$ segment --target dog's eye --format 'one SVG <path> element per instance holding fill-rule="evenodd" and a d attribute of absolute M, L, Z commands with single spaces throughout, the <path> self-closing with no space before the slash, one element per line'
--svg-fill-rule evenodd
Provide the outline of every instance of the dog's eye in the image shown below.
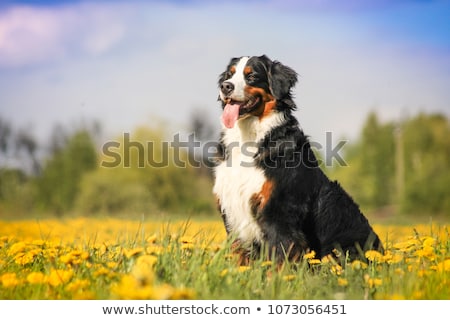
<path fill-rule="evenodd" d="M 226 71 L 224 76 L 225 80 L 230 79 L 231 78 L 233 74 L 229 71 Z"/>
<path fill-rule="evenodd" d="M 254 82 L 256 79 L 256 75 L 252 73 L 251 73 L 246 76 L 247 80 L 247 81 L 252 82 Z"/>

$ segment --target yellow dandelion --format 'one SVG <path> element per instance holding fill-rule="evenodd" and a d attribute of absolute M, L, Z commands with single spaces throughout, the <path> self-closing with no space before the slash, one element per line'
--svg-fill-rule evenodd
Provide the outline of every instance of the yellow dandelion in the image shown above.
<path fill-rule="evenodd" d="M 311 259 L 315 258 L 316 254 L 316 253 L 313 249 L 312 251 L 303 255 L 303 258 L 306 259 Z"/>
<path fill-rule="evenodd" d="M 261 264 L 262 267 L 267 267 L 272 266 L 273 262 L 272 264 L 272 261 L 268 260 L 267 261 L 263 261 Z"/>
<path fill-rule="evenodd" d="M 55 287 L 65 283 L 69 282 L 73 275 L 73 271 L 72 270 L 52 269 L 49 274 L 47 278 L 47 282 L 52 286 Z"/>
<path fill-rule="evenodd" d="M 404 257 L 402 254 L 397 253 L 393 253 L 389 251 L 385 253 L 385 254 L 383 257 L 383 261 L 384 261 L 389 264 L 395 264 L 399 263 L 403 261 Z"/>
<path fill-rule="evenodd" d="M 27 246 L 25 242 L 21 241 L 21 242 L 14 243 L 8 250 L 7 252 L 8 256 L 15 256 L 17 253 L 24 252 Z"/>
<path fill-rule="evenodd" d="M 376 262 L 381 262 L 383 258 L 383 256 L 379 251 L 373 250 L 368 250 L 367 252 L 366 250 L 365 256 L 369 261 Z"/>
<path fill-rule="evenodd" d="M 228 273 L 228 269 L 224 269 L 220 272 L 219 276 L 222 277 L 226 276 Z"/>
<path fill-rule="evenodd" d="M 372 288 L 377 287 L 382 285 L 382 279 L 378 278 L 372 278 L 367 274 L 365 274 L 364 277 L 365 282 L 367 283 L 370 288 Z"/>
<path fill-rule="evenodd" d="M 14 258 L 15 263 L 22 265 L 25 265 L 33 262 L 36 256 L 37 255 L 41 252 L 40 251 L 39 249 L 33 249 L 35 250 L 31 250 L 24 253 L 25 252 L 18 253 Z"/>
<path fill-rule="evenodd" d="M 450 259 L 447 259 L 437 264 L 436 269 L 437 271 L 442 272 L 449 272 L 450 270 Z"/>
<path fill-rule="evenodd" d="M 135 264 L 132 269 L 131 274 L 131 275 L 137 279 L 140 284 L 152 284 L 155 277 L 153 269 L 153 265 L 156 263 L 157 259 L 156 257 L 148 255 L 144 256 L 142 256 L 137 259 Z"/>
<path fill-rule="evenodd" d="M 152 235 L 148 237 L 147 236 L 146 242 L 154 244 L 155 242 L 156 244 L 157 237 L 156 235 Z"/>
<path fill-rule="evenodd" d="M 419 257 L 425 257 L 431 260 L 434 260 L 436 257 L 434 252 L 434 248 L 432 247 L 425 247 L 424 245 L 423 249 L 418 249 L 420 250 L 415 251 L 415 255 Z"/>
<path fill-rule="evenodd" d="M 286 275 L 282 277 L 283 281 L 288 281 L 286 282 L 290 281 L 294 281 L 292 280 L 296 279 L 296 275 L 295 275 L 289 274 L 291 275 Z"/>
<path fill-rule="evenodd" d="M 246 272 L 247 271 L 251 269 L 251 267 L 249 266 L 239 266 L 237 271 L 240 273 Z"/>
<path fill-rule="evenodd" d="M 436 239 L 435 239 L 431 237 L 425 237 L 423 238 L 422 239 L 423 243 L 423 247 L 434 247 L 436 242 Z"/>
<path fill-rule="evenodd" d="M 320 264 L 321 262 L 321 260 L 319 259 L 311 259 L 307 261 L 309 262 L 308 263 L 311 265 Z"/>
<path fill-rule="evenodd" d="M 114 261 L 110 261 L 106 263 L 106 266 L 111 269 L 114 269 L 118 267 L 118 263 Z"/>
<path fill-rule="evenodd" d="M 191 244 L 194 243 L 194 238 L 192 237 L 186 236 L 182 236 L 179 238 L 179 242 L 182 243 L 187 243 Z"/>
<path fill-rule="evenodd" d="M 5 273 L 0 277 L 0 281 L 4 288 L 5 287 L 14 287 L 21 283 L 20 282 L 15 273 Z"/>
<path fill-rule="evenodd" d="M 45 241 L 40 239 L 34 239 L 36 240 L 32 240 L 31 243 L 32 245 L 39 246 L 43 246 L 45 245 Z"/>
<path fill-rule="evenodd" d="M 39 272 L 32 272 L 28 274 L 26 278 L 27 282 L 31 284 L 40 284 L 45 283 L 45 276 L 43 273 Z"/>
<path fill-rule="evenodd" d="M 93 272 L 93 274 L 96 278 L 98 276 L 109 275 L 111 271 L 103 266 L 99 268 Z"/>
<path fill-rule="evenodd" d="M 339 286 L 346 287 L 348 284 L 348 280 L 344 278 L 338 278 L 337 281 Z"/>
<path fill-rule="evenodd" d="M 140 248 L 124 249 L 124 254 L 128 259 L 132 257 L 136 256 L 142 253 L 144 250 L 143 248 L 139 247 Z"/>
<path fill-rule="evenodd" d="M 154 266 L 158 260 L 158 258 L 152 255 L 143 255 L 139 257 L 138 258 L 136 261 L 136 265 L 144 265 L 150 267 L 150 268 Z"/>
<path fill-rule="evenodd" d="M 69 292 L 76 292 L 84 289 L 89 286 L 90 283 L 89 280 L 83 279 L 77 279 L 69 283 L 65 286 L 65 290 Z"/>
<path fill-rule="evenodd" d="M 343 269 L 342 266 L 338 265 L 335 265 L 331 266 L 330 270 L 333 274 L 337 275 L 341 275 L 343 273 Z"/>

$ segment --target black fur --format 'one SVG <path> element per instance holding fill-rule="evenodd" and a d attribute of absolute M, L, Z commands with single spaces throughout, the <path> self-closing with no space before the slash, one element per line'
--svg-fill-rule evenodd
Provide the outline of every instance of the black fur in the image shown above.
<path fill-rule="evenodd" d="M 332 253 L 338 250 L 352 258 L 359 257 L 362 252 L 369 249 L 383 250 L 380 240 L 357 205 L 337 182 L 329 180 L 320 168 L 308 141 L 292 113 L 295 108 L 291 91 L 297 80 L 297 74 L 291 69 L 276 61 L 273 62 L 265 56 L 251 58 L 248 62 L 256 73 L 247 84 L 268 91 L 276 100 L 275 110 L 284 113 L 286 121 L 281 125 L 270 130 L 263 139 L 258 142 L 258 151 L 254 157 L 256 166 L 263 170 L 265 177 L 274 184 L 270 197 L 262 208 L 255 205 L 252 214 L 264 235 L 264 243 L 255 242 L 252 249 L 255 254 L 255 248 L 265 247 L 280 260 L 287 256 L 292 259 L 300 258 L 307 251 L 314 250 L 319 258 Z M 230 76 L 226 71 L 220 75 L 219 85 Z M 227 147 L 221 138 L 221 148 L 224 153 L 223 157 L 227 158 Z M 228 233 L 232 233 L 227 223 L 226 213 L 221 210 Z M 228 69 L 240 59 L 231 59 Z"/>

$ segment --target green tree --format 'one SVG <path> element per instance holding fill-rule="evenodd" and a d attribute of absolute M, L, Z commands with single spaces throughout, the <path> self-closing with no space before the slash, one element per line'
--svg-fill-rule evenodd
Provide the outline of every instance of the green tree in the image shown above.
<path fill-rule="evenodd" d="M 379 208 L 388 205 L 392 203 L 395 189 L 395 147 L 393 135 L 394 127 L 393 123 L 381 124 L 375 112 L 371 112 L 368 116 L 363 127 L 360 138 L 356 142 L 348 144 L 344 150 L 345 161 L 349 166 L 335 167 L 331 171 L 330 176 L 338 180 L 355 199 L 359 204 L 366 208 Z"/>
<path fill-rule="evenodd" d="M 154 214 L 160 212 L 171 213 L 191 213 L 210 212 L 214 211 L 214 204 L 211 192 L 212 185 L 207 176 L 201 175 L 199 170 L 189 165 L 187 150 L 174 150 L 169 143 L 171 139 L 165 139 L 165 130 L 140 127 L 132 134 L 125 134 L 106 147 L 106 151 L 101 157 L 101 163 L 100 167 L 86 175 L 82 182 L 82 190 L 77 200 L 77 209 L 82 212 L 87 213 L 127 214 L 138 213 Z M 180 162 L 186 165 L 180 166 Z"/>
<path fill-rule="evenodd" d="M 41 175 L 35 179 L 37 199 L 37 203 L 44 209 L 53 211 L 60 215 L 72 208 L 76 197 L 80 190 L 80 184 L 83 174 L 96 168 L 97 162 L 97 155 L 95 147 L 90 134 L 85 130 L 79 130 L 69 137 L 65 145 L 61 149 L 56 149 L 50 158 L 44 165 Z"/>
<path fill-rule="evenodd" d="M 427 115 L 422 113 L 417 116 L 405 122 L 402 127 L 402 131 L 404 144 L 404 171 L 405 169 L 404 182 L 405 188 L 401 205 L 402 211 L 406 213 L 429 212 L 450 214 L 450 126 L 448 118 L 439 114 L 435 114 Z"/>

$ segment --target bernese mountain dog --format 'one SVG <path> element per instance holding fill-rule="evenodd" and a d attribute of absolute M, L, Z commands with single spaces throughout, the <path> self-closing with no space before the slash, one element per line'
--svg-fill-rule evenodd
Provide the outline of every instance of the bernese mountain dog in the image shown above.
<path fill-rule="evenodd" d="M 354 258 L 359 257 L 368 249 L 383 250 L 380 240 L 357 205 L 337 182 L 329 180 L 321 169 L 308 141 L 292 112 L 297 108 L 292 97 L 292 89 L 297 81 L 296 71 L 264 55 L 258 56 L 233 58 L 219 78 L 219 99 L 222 105 L 222 128 L 219 146 L 219 160 L 214 169 L 215 181 L 213 189 L 228 236 L 234 240 L 232 245 L 241 255 L 241 263 L 247 263 L 263 254 L 280 262 L 299 259 L 306 252 L 314 251 L 319 258 L 329 255 Z"/>

